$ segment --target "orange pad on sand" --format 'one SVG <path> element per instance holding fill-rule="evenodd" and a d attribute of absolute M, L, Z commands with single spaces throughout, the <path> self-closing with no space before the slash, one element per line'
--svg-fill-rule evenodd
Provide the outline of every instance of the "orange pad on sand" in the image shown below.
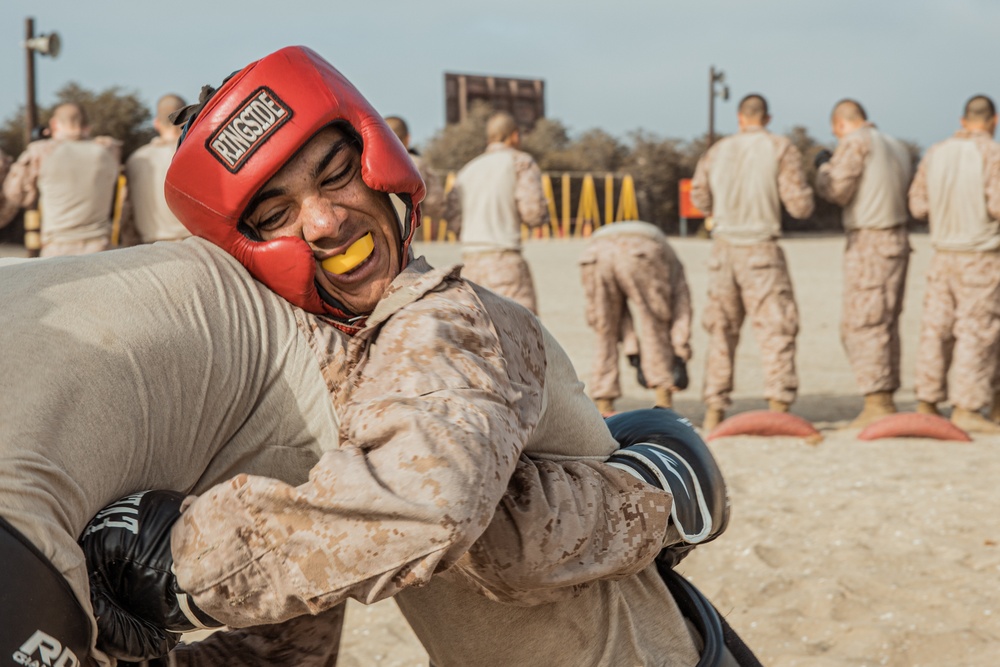
<path fill-rule="evenodd" d="M 757 410 L 738 414 L 725 420 L 709 433 L 705 440 L 709 441 L 721 437 L 744 435 L 761 436 L 783 436 L 802 437 L 812 444 L 822 441 L 822 436 L 819 432 L 809 421 L 795 415 L 767 410 Z"/>
<path fill-rule="evenodd" d="M 969 434 L 942 416 L 919 413 L 895 413 L 881 418 L 863 429 L 857 437 L 861 440 L 871 440 L 896 437 L 918 437 L 942 440 L 947 440 L 968 442 L 972 440 Z"/>

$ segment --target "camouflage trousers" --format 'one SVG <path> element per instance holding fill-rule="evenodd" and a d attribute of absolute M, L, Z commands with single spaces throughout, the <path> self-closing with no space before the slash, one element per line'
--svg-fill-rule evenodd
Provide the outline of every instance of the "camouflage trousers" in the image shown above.
<path fill-rule="evenodd" d="M 463 253 L 463 264 L 462 277 L 481 286 L 485 287 L 499 295 L 517 302 L 537 315 L 537 300 L 531 270 L 520 251 L 512 250 L 473 252 Z"/>
<path fill-rule="evenodd" d="M 761 352 L 765 381 L 765 398 L 790 403 L 794 401 L 798 386 L 795 364 L 795 340 L 799 326 L 799 317 L 784 253 L 775 240 L 745 246 L 731 244 L 722 239 L 715 238 L 709 261 L 709 282 L 708 301 L 703 316 L 703 325 L 709 335 L 705 381 L 703 395 L 708 407 L 728 408 L 733 387 L 735 353 L 744 320 L 748 314 Z"/>
<path fill-rule="evenodd" d="M 110 237 L 98 237 L 100 238 L 81 240 L 54 240 L 43 243 L 40 252 L 40 257 L 49 257 L 79 255 L 91 254 L 110 249 L 111 247 Z"/>
<path fill-rule="evenodd" d="M 902 311 L 904 290 L 909 260 L 910 248 L 907 231 L 903 225 L 890 229 L 872 229 L 856 230 L 848 232 L 844 263 L 843 312 L 840 330 L 842 342 L 862 394 L 896 391 L 900 385 L 900 353 L 899 318 Z"/>
<path fill-rule="evenodd" d="M 924 301 L 916 369 L 916 392 L 918 400 L 937 403 L 949 399 L 954 406 L 976 411 L 986 406 L 992 401 L 992 387 L 1000 344 L 1000 252 L 952 252 L 937 250 L 931 262 Z M 949 387 L 948 376 L 950 368 L 953 380 Z"/>
<path fill-rule="evenodd" d="M 618 344 L 622 342 L 626 355 L 641 353 L 641 369 L 650 388 L 669 387 L 673 384 L 672 370 L 673 352 L 671 341 L 671 289 L 669 264 L 662 245 L 651 239 L 636 235 L 623 235 L 595 239 L 590 242 L 581 259 L 581 268 L 585 297 L 587 324 L 598 334 L 589 390 L 593 399 L 614 399 L 620 396 Z M 634 325 L 630 309 L 635 312 L 638 328 Z"/>

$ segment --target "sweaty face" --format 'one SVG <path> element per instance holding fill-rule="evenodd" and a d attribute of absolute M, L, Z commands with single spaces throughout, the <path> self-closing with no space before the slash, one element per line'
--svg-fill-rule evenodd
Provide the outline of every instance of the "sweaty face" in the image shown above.
<path fill-rule="evenodd" d="M 355 313 L 369 314 L 400 269 L 401 235 L 397 217 L 387 194 L 370 189 L 361 178 L 360 155 L 357 145 L 336 127 L 329 127 L 317 134 L 265 184 L 250 202 L 242 220 L 265 241 L 285 236 L 299 237 L 309 244 L 315 259 L 317 284 Z"/>

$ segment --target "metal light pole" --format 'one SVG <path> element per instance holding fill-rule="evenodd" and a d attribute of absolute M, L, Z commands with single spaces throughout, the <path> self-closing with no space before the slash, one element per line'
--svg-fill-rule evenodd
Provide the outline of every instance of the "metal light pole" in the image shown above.
<path fill-rule="evenodd" d="M 715 98 L 720 96 L 723 101 L 729 100 L 729 87 L 725 83 L 725 76 L 723 71 L 717 70 L 711 65 L 710 70 L 709 103 L 708 148 L 714 143 L 715 139 L 714 119 L 715 113 Z M 716 83 L 722 85 L 721 90 L 718 90 Z"/>
<path fill-rule="evenodd" d="M 26 145 L 32 141 L 33 131 L 38 123 L 36 100 L 34 56 L 36 52 L 56 58 L 60 52 L 61 42 L 57 33 L 44 34 L 34 37 L 34 20 L 30 16 L 25 22 L 26 86 L 25 125 L 24 132 Z M 37 257 L 40 249 L 40 213 L 36 208 L 24 211 L 25 246 L 30 257 Z"/>
<path fill-rule="evenodd" d="M 37 114 L 35 84 L 35 75 L 34 56 L 35 52 L 55 58 L 59 55 L 61 44 L 60 39 L 57 33 L 43 34 L 35 38 L 34 33 L 34 20 L 30 17 L 26 19 L 25 30 L 26 74 L 27 94 L 25 124 L 25 141 L 30 144 L 32 131 L 38 124 Z"/>

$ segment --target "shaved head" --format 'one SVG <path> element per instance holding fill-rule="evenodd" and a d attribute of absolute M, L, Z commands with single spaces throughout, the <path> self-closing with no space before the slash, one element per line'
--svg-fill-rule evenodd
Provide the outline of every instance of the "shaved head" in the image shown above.
<path fill-rule="evenodd" d="M 75 103 L 65 103 L 57 106 L 53 113 L 52 118 L 58 122 L 69 125 L 74 125 L 82 127 L 87 125 L 87 119 L 86 114 L 82 107 Z"/>
<path fill-rule="evenodd" d="M 86 113 L 78 103 L 63 103 L 56 107 L 49 122 L 52 138 L 65 139 L 81 139 L 88 124 Z"/>
<path fill-rule="evenodd" d="M 171 125 L 172 123 L 169 117 L 171 114 L 187 105 L 186 100 L 175 94 L 165 94 L 158 101 L 156 107 L 155 119 L 162 125 Z"/>
<path fill-rule="evenodd" d="M 408 147 L 409 143 L 409 132 L 407 123 L 400 117 L 396 116 L 389 116 L 384 118 L 387 124 L 405 147 Z"/>
<path fill-rule="evenodd" d="M 514 118 L 510 113 L 503 111 L 499 111 L 489 117 L 486 128 L 487 139 L 489 143 L 504 142 L 508 140 L 514 133 L 518 131 L 518 127 Z"/>
<path fill-rule="evenodd" d="M 846 98 L 839 101 L 835 106 L 832 113 L 831 118 L 835 120 L 840 119 L 851 122 L 856 123 L 867 121 L 867 115 L 861 104 L 855 100 Z"/>
<path fill-rule="evenodd" d="M 977 95 L 968 100 L 965 106 L 963 119 L 972 123 L 981 123 L 985 124 L 990 122 L 996 117 L 996 110 L 993 101 L 988 97 L 984 95 Z"/>
<path fill-rule="evenodd" d="M 761 121 L 769 116 L 768 105 L 764 97 L 756 93 L 745 96 L 740 102 L 738 109 L 738 114 L 743 116 L 749 120 Z"/>

